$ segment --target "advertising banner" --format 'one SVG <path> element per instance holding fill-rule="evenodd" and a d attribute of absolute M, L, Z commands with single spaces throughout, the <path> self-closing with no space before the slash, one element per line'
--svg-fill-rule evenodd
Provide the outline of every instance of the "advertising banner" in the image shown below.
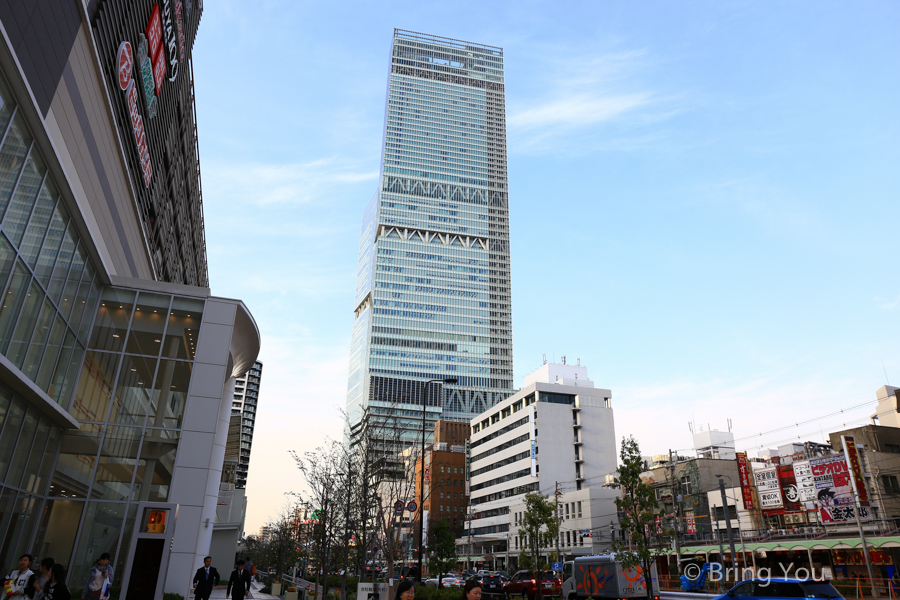
<path fill-rule="evenodd" d="M 849 471 L 847 461 L 844 455 L 840 454 L 821 458 L 810 459 L 810 465 L 816 488 L 817 500 L 819 507 L 821 522 L 826 523 L 840 523 L 855 520 L 855 511 Z M 869 520 L 870 516 L 867 508 L 863 507 L 860 511 L 860 520 Z"/>
<path fill-rule="evenodd" d="M 696 533 L 696 525 L 693 511 L 687 511 L 685 519 L 686 533 L 691 534 Z"/>
<path fill-rule="evenodd" d="M 742 496 L 745 510 L 751 510 L 754 508 L 750 477 L 750 472 L 749 465 L 747 460 L 746 453 L 740 452 L 735 454 L 736 456 L 741 484 Z"/>
<path fill-rule="evenodd" d="M 760 507 L 764 509 L 783 508 L 783 503 L 777 467 L 769 467 L 756 471 L 754 474 L 755 481 L 760 502 Z"/>
<path fill-rule="evenodd" d="M 809 460 L 793 462 L 793 469 L 799 500 L 801 503 L 808 502 L 813 502 L 817 500 L 815 483 Z"/>
<path fill-rule="evenodd" d="M 786 512 L 799 512 L 803 509 L 799 501 L 799 492 L 796 484 L 794 471 L 792 465 L 783 465 L 778 467 L 780 484 L 781 486 L 784 508 Z"/>
<path fill-rule="evenodd" d="M 853 480 L 854 486 L 856 492 L 861 506 L 869 506 L 868 495 L 863 476 L 858 453 L 853 436 L 841 436 L 845 454 L 847 458 L 849 471 Z"/>

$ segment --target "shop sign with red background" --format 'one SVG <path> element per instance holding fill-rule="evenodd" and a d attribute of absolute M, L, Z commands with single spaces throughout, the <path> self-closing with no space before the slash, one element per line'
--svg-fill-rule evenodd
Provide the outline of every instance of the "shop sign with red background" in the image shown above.
<path fill-rule="evenodd" d="M 750 478 L 749 465 L 747 460 L 746 453 L 738 452 L 736 456 L 740 479 L 743 501 L 745 510 L 752 510 L 754 506 Z"/>

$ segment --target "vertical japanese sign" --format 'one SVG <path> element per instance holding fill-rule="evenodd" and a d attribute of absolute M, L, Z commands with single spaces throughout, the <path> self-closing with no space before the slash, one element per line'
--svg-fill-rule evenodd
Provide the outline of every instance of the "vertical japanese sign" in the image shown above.
<path fill-rule="evenodd" d="M 696 533 L 696 527 L 694 515 L 693 511 L 687 511 L 685 519 L 686 533 L 691 534 Z"/>
<path fill-rule="evenodd" d="M 753 499 L 750 478 L 749 465 L 747 460 L 746 453 L 738 452 L 736 458 L 739 472 L 742 495 L 745 510 L 751 510 L 754 508 L 753 503 Z"/>
<path fill-rule="evenodd" d="M 145 31 L 145 35 L 148 42 L 149 50 L 148 54 L 151 60 L 155 86 L 155 93 L 158 95 L 166 73 L 166 64 L 162 38 L 163 34 L 159 5 L 158 3 L 153 5 L 150 18 Z"/>
<path fill-rule="evenodd" d="M 531 468 L 531 477 L 537 477 L 537 473 L 536 466 L 537 468 L 536 455 L 536 436 L 535 427 L 536 413 L 534 404 L 529 406 L 530 412 L 530 446 Z"/>
<path fill-rule="evenodd" d="M 858 497 L 860 506 L 869 507 L 868 495 L 859 459 L 858 449 L 855 445 L 855 438 L 852 436 L 841 436 L 849 471 L 852 478 L 853 487 Z"/>
<path fill-rule="evenodd" d="M 764 509 L 782 508 L 783 504 L 777 468 L 773 467 L 769 467 L 755 472 L 754 476 L 760 502 L 760 507 Z"/>
<path fill-rule="evenodd" d="M 470 440 L 467 438 L 465 442 L 465 493 L 467 497 L 470 492 L 470 465 L 471 457 Z"/>
<path fill-rule="evenodd" d="M 844 454 L 820 458 L 810 459 L 810 465 L 816 488 L 817 499 L 821 521 L 825 523 L 837 523 L 855 520 L 855 511 L 848 462 Z M 866 507 L 861 507 L 859 516 L 861 520 L 869 520 L 869 513 Z"/>
<path fill-rule="evenodd" d="M 803 503 L 814 502 L 816 499 L 816 491 L 815 482 L 810 465 L 810 461 L 799 461 L 793 463 L 794 474 L 800 502 Z"/>
<path fill-rule="evenodd" d="M 120 89 L 125 93 L 133 136 L 143 175 L 144 186 L 148 188 L 152 177 L 152 164 L 147 145 L 143 122 L 138 105 L 138 93 L 132 76 L 134 68 L 134 57 L 131 44 L 124 40 L 120 45 L 116 56 L 117 78 Z"/>

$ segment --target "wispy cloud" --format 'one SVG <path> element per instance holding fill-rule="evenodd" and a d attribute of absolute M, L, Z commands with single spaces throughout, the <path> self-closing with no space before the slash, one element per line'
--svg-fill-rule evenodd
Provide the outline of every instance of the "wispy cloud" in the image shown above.
<path fill-rule="evenodd" d="M 876 302 L 880 302 L 879 303 L 880 308 L 887 310 L 892 310 L 900 307 L 900 296 L 892 302 L 886 301 L 880 298 L 876 298 Z"/>
<path fill-rule="evenodd" d="M 644 93 L 605 97 L 584 93 L 579 95 L 550 101 L 512 115 L 509 120 L 510 126 L 525 129 L 532 129 L 542 127 L 556 127 L 561 126 L 580 127 L 613 119 L 625 113 L 646 105 L 651 101 L 649 93 Z"/>
<path fill-rule="evenodd" d="M 210 188 L 225 197 L 240 198 L 241 202 L 248 202 L 261 206 L 284 203 L 305 203 L 320 197 L 329 189 L 374 180 L 379 176 L 377 170 L 372 170 L 370 164 L 365 168 L 355 163 L 331 158 L 323 158 L 309 162 L 284 164 L 244 163 L 213 163 L 204 167 L 204 182 L 212 182 Z"/>

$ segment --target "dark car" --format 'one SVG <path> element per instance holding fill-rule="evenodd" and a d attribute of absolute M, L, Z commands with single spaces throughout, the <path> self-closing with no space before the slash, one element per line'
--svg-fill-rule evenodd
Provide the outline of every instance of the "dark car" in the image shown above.
<path fill-rule="evenodd" d="M 537 587 L 538 583 L 534 573 L 527 571 L 518 571 L 504 586 L 504 591 L 507 598 L 519 596 L 533 600 L 537 597 Z M 543 596 L 561 596 L 561 581 L 553 571 L 545 571 L 541 573 L 540 580 L 541 588 Z"/>
<path fill-rule="evenodd" d="M 731 600 L 735 598 L 764 598 L 768 600 L 781 599 L 811 598 L 824 599 L 842 599 L 841 594 L 826 580 L 821 580 L 782 578 L 771 578 L 769 579 L 753 579 L 744 581 L 731 588 L 726 594 L 719 596 L 713 600 Z"/>
<path fill-rule="evenodd" d="M 482 595 L 494 596 L 505 595 L 503 583 L 501 576 L 495 574 L 493 575 L 483 575 L 481 582 L 482 584 Z"/>

